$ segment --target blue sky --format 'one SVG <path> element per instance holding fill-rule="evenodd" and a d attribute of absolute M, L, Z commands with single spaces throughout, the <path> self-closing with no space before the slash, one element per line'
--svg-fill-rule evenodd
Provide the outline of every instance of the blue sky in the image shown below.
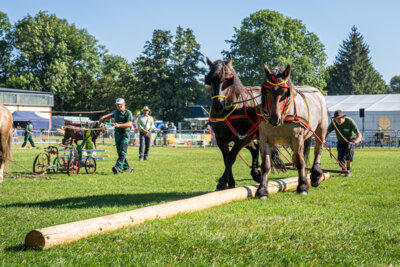
<path fill-rule="evenodd" d="M 115 0 L 111 1 L 101 0 L 0 0 L 0 10 L 8 15 L 12 24 L 28 14 L 34 15 L 41 10 L 45 10 L 74 24 L 79 28 L 84 28 L 108 49 L 109 53 L 121 56 L 131 62 L 143 51 L 143 47 L 146 41 L 150 40 L 154 29 L 170 30 L 173 34 L 178 26 L 193 29 L 197 40 L 201 46 L 201 52 L 213 60 L 221 58 L 221 51 L 230 48 L 224 41 L 232 38 L 234 27 L 240 27 L 242 19 L 259 10 L 266 9 L 278 11 L 286 16 L 301 20 L 306 26 L 308 30 L 316 34 L 325 46 L 329 66 L 334 62 L 339 46 L 348 35 L 352 26 L 355 25 L 363 36 L 370 49 L 370 55 L 373 65 L 388 83 L 393 76 L 400 75 L 400 18 L 400 0 L 382 0 L 378 1 L 366 0 L 337 0 L 333 1 L 323 0 L 284 0 L 280 1 L 260 0 L 230 0 L 224 1 L 210 0 L 194 1 L 168 0 L 164 1 L 142 0 Z"/>

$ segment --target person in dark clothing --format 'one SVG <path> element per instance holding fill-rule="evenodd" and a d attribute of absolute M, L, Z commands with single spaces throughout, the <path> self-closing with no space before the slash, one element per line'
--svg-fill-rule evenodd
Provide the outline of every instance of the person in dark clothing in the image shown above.
<path fill-rule="evenodd" d="M 100 122 L 108 118 L 114 117 L 115 122 L 113 124 L 115 131 L 115 142 L 118 154 L 118 158 L 116 163 L 112 170 L 115 175 L 121 172 L 129 173 L 133 171 L 129 166 L 127 159 L 127 151 L 130 137 L 129 133 L 131 128 L 133 124 L 133 116 L 130 110 L 125 108 L 125 102 L 123 98 L 118 98 L 115 103 L 117 108 L 115 112 L 105 115 L 99 119 Z"/>
<path fill-rule="evenodd" d="M 374 136 L 375 138 L 375 145 L 376 147 L 378 143 L 382 148 L 383 146 L 384 138 L 384 134 L 381 128 L 380 129 L 379 127 L 378 132 L 376 132 Z"/>
<path fill-rule="evenodd" d="M 35 146 L 34 142 L 32 138 L 33 130 L 32 122 L 30 121 L 28 121 L 26 126 L 25 128 L 24 137 L 25 135 L 24 141 L 22 145 L 22 147 L 23 149 L 26 145 L 28 141 L 29 141 L 32 147 L 35 148 Z"/>
<path fill-rule="evenodd" d="M 334 114 L 334 121 L 328 126 L 326 138 L 329 133 L 335 130 L 337 139 L 337 143 L 338 159 L 341 163 L 341 164 L 347 168 L 347 172 L 346 176 L 351 176 L 351 168 L 354 155 L 355 145 L 361 141 L 362 136 L 354 120 L 350 118 L 345 116 L 341 110 L 336 110 Z"/>

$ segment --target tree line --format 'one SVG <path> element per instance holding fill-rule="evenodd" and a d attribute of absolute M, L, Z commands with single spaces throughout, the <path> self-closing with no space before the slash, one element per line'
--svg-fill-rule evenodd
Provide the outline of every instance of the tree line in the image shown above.
<path fill-rule="evenodd" d="M 42 10 L 34 16 L 28 15 L 12 25 L 7 15 L 0 11 L 0 87 L 51 92 L 55 94 L 55 109 L 64 111 L 109 109 L 113 107 L 115 98 L 122 97 L 127 100 L 128 108 L 134 111 L 140 110 L 142 106 L 147 105 L 151 107 L 155 116 L 160 119 L 177 122 L 183 119 L 190 104 L 210 101 L 209 93 L 202 80 L 206 72 L 204 58 L 200 51 L 200 47 L 191 28 L 185 29 L 178 26 L 174 34 L 168 30 L 155 29 L 151 39 L 146 42 L 141 55 L 131 62 L 120 56 L 109 54 L 106 48 L 84 29 L 78 29 L 74 24 Z M 234 28 L 235 33 L 227 43 L 231 45 L 229 50 L 221 52 L 223 56 L 231 55 L 235 69 L 245 85 L 259 85 L 264 78 L 263 65 L 273 66 L 290 64 L 292 68 L 292 79 L 295 84 L 311 85 L 330 95 L 345 94 L 363 94 L 400 93 L 400 75 L 392 78 L 390 84 L 386 85 L 382 77 L 374 68 L 369 53 L 369 48 L 355 26 L 352 28 L 347 38 L 340 47 L 333 66 L 326 67 L 326 56 L 324 46 L 315 34 L 308 31 L 303 23 L 299 20 L 284 16 L 279 12 L 268 10 L 260 10 L 243 19 L 241 28 Z"/>

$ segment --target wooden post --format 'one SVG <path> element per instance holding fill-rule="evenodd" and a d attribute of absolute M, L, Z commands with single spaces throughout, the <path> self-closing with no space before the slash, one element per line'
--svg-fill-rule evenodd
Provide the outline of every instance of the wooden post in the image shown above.
<path fill-rule="evenodd" d="M 26 235 L 25 244 L 27 248 L 41 248 L 46 249 L 56 245 L 75 241 L 88 236 L 119 229 L 140 224 L 146 221 L 171 217 L 178 214 L 198 211 L 228 203 L 237 200 L 243 200 L 249 197 L 255 197 L 255 193 L 257 189 L 257 185 L 253 185 L 210 193 L 195 197 L 190 198 L 147 207 L 125 212 L 74 222 L 33 230 Z M 298 183 L 298 177 L 293 177 L 280 180 L 270 181 L 268 189 L 270 194 L 281 192 L 296 188 Z M 329 173 L 324 173 L 321 179 L 325 180 L 329 179 Z"/>

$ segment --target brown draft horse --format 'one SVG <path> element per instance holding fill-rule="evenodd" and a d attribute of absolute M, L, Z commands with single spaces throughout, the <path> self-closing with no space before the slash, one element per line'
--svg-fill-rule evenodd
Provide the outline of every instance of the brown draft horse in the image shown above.
<path fill-rule="evenodd" d="M 215 190 L 222 190 L 235 187 L 235 182 L 232 172 L 232 167 L 240 150 L 245 147 L 249 150 L 252 156 L 251 173 L 254 181 L 259 182 L 261 173 L 258 168 L 259 145 L 252 141 L 258 137 L 258 128 L 259 120 L 258 115 L 261 111 L 261 87 L 244 87 L 232 66 L 231 58 L 229 57 L 227 61 L 219 60 L 212 62 L 207 56 L 207 63 L 209 66 L 209 72 L 205 77 L 205 83 L 210 86 L 212 102 L 212 106 L 210 112 L 210 124 L 215 134 L 217 144 L 223 156 L 225 167 L 225 171 L 219 179 Z M 277 151 L 273 149 L 272 158 L 273 166 L 278 170 L 284 170 L 285 166 L 280 159 Z M 234 143 L 233 147 L 229 150 L 230 143 Z"/>
<path fill-rule="evenodd" d="M 11 130 L 13 122 L 13 118 L 10 112 L 4 105 L 0 104 L 0 184 L 3 180 L 3 172 L 7 161 L 11 160 L 11 150 L 12 134 Z"/>
<path fill-rule="evenodd" d="M 71 144 L 73 139 L 76 141 L 84 139 L 82 138 L 87 136 L 86 135 L 87 130 L 77 126 L 68 125 L 62 127 L 62 131 L 64 131 L 64 137 L 62 141 L 63 146 L 64 145 Z M 96 141 L 99 136 L 103 133 L 103 134 L 107 132 L 107 129 L 104 123 L 102 123 L 96 122 L 93 127 L 94 129 L 90 131 L 90 137 L 93 144 L 96 149 Z"/>
<path fill-rule="evenodd" d="M 304 157 L 304 151 L 311 142 L 303 142 L 314 134 L 324 143 L 328 125 L 327 108 L 324 97 L 318 89 L 308 86 L 294 87 L 290 79 L 290 65 L 285 69 L 277 67 L 271 71 L 265 66 L 266 79 L 262 85 L 262 107 L 265 118 L 259 127 L 261 153 L 262 163 L 261 167 L 262 175 L 260 184 L 256 194 L 259 198 L 264 198 L 268 197 L 268 180 L 271 166 L 270 159 L 271 149 L 274 145 L 278 144 L 286 146 L 290 146 L 294 154 L 294 161 L 295 165 L 298 170 L 298 178 L 297 194 L 308 194 L 309 186 L 306 175 Z M 320 162 L 322 151 L 322 143 L 316 140 L 313 165 L 311 171 L 311 184 L 315 187 L 319 185 L 321 181 L 322 171 L 320 167 Z"/>

